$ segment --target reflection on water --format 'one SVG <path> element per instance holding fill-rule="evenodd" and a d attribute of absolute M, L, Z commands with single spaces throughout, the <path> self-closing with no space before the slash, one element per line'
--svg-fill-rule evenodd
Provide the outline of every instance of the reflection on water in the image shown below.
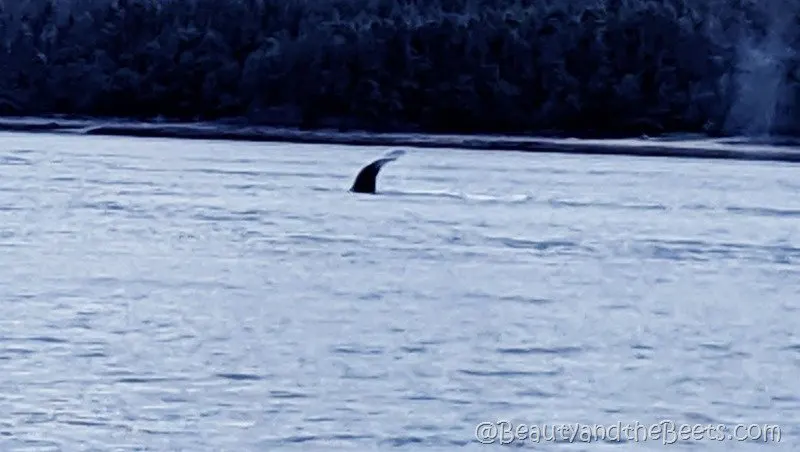
<path fill-rule="evenodd" d="M 413 150 L 381 172 L 377 197 L 346 192 L 359 167 L 385 149 L 17 134 L 4 134 L 0 151 L 0 298 L 5 308 L 0 323 L 0 450 L 274 450 L 481 447 L 473 436 L 478 422 L 511 419 L 529 424 L 580 422 L 776 423 L 782 426 L 782 443 L 797 443 L 799 339 L 796 332 L 800 247 L 797 228 L 796 168 L 786 164 Z M 680 442 L 677 447 L 756 448 L 761 442 Z M 552 446 L 573 451 L 612 445 L 561 443 Z"/>

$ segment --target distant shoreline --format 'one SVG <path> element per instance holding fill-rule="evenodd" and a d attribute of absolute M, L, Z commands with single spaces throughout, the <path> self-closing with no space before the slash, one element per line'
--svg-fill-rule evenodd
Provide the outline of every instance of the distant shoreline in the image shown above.
<path fill-rule="evenodd" d="M 532 152 L 543 153 L 563 153 L 581 155 L 605 155 L 763 161 L 786 162 L 800 162 L 800 139 L 768 137 L 761 139 L 739 137 L 727 138 L 711 138 L 701 135 L 678 135 L 656 138 L 643 138 L 601 139 L 503 136 L 499 135 L 442 135 L 407 133 L 344 132 L 333 130 L 303 130 L 291 128 L 247 125 L 236 121 L 204 122 L 149 122 L 120 119 L 73 119 L 54 117 L 0 117 L 0 132 L 57 133 L 87 135 L 266 142 L 276 142 L 390 147 L 445 148 L 473 150 Z"/>

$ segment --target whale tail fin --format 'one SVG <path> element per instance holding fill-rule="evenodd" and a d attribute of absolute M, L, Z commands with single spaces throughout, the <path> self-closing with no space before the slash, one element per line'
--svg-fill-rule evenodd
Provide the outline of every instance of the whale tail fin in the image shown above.
<path fill-rule="evenodd" d="M 367 193 L 374 194 L 376 189 L 376 179 L 382 167 L 386 164 L 395 160 L 404 155 L 407 151 L 400 149 L 396 149 L 386 154 L 382 157 L 374 161 L 362 168 L 356 177 L 350 190 L 351 192 L 362 193 Z"/>
<path fill-rule="evenodd" d="M 406 151 L 402 149 L 396 149 L 389 152 L 382 157 L 382 159 L 396 160 L 397 159 L 402 156 L 406 154 Z"/>

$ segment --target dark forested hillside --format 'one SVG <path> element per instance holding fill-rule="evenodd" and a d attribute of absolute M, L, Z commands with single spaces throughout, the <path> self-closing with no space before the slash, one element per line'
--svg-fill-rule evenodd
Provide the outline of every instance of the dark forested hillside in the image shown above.
<path fill-rule="evenodd" d="M 392 130 L 523 133 L 549 130 L 571 133 L 630 134 L 686 131 L 717 133 L 800 133 L 800 29 L 797 25 L 800 3 L 787 0 L 573 0 L 0 0 L 0 114 L 59 114 L 147 118 L 208 119 L 243 116 L 256 123 Z"/>

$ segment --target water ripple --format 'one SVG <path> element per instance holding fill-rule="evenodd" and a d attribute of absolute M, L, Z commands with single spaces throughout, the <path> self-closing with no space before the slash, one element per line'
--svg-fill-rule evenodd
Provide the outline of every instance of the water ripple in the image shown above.
<path fill-rule="evenodd" d="M 744 207 L 730 206 L 725 208 L 728 212 L 759 217 L 782 217 L 793 218 L 800 217 L 800 209 L 785 209 L 761 207 Z"/>
<path fill-rule="evenodd" d="M 530 354 L 534 355 L 538 354 L 566 355 L 577 354 L 585 351 L 580 347 L 502 347 L 496 349 L 497 353 L 520 355 L 526 355 Z"/>
<path fill-rule="evenodd" d="M 0 297 L 6 308 L 0 322 L 0 450 L 276 450 L 405 448 L 446 450 L 475 447 L 474 426 L 483 420 L 514 419 L 530 423 L 672 420 L 677 423 L 775 422 L 783 427 L 782 443 L 797 444 L 799 344 L 795 317 L 800 308 L 800 231 L 792 221 L 798 216 L 795 167 L 761 162 L 718 162 L 508 153 L 413 151 L 380 176 L 379 194 L 359 196 L 346 192 L 357 170 L 381 151 L 375 148 L 14 134 L 2 134 L 0 193 Z M 552 449 L 579 450 L 621 444 L 556 442 Z M 686 442 L 675 447 L 707 448 L 706 442 Z"/>
<path fill-rule="evenodd" d="M 262 378 L 261 376 L 253 374 L 239 373 L 219 373 L 215 375 L 218 376 L 216 377 L 237 381 L 246 381 L 261 380 Z"/>
<path fill-rule="evenodd" d="M 743 243 L 718 243 L 694 240 L 647 239 L 641 241 L 643 254 L 647 254 L 653 257 L 672 260 L 716 261 L 722 259 L 779 263 L 792 263 L 800 258 L 800 247 L 781 245 L 759 245 Z"/>
<path fill-rule="evenodd" d="M 523 371 L 501 370 L 496 371 L 492 370 L 484 370 L 462 369 L 460 371 L 464 375 L 479 377 L 502 378 L 534 377 L 552 377 L 560 375 L 563 371 L 563 369 L 538 371 Z"/>
<path fill-rule="evenodd" d="M 29 159 L 13 155 L 0 155 L 0 165 L 5 166 L 18 165 L 29 166 L 33 164 L 31 160 Z"/>

